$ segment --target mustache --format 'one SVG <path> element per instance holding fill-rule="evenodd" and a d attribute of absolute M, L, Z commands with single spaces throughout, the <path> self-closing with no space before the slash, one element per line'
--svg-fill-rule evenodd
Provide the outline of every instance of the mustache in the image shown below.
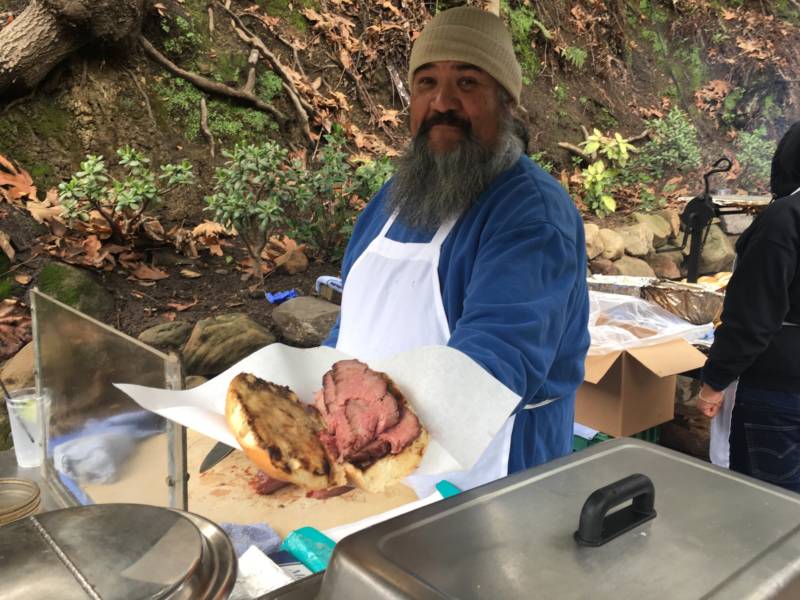
<path fill-rule="evenodd" d="M 436 113 L 429 118 L 423 121 L 417 134 L 419 136 L 425 136 L 429 132 L 431 128 L 437 125 L 444 125 L 455 126 L 461 128 L 465 134 L 469 134 L 471 130 L 471 126 L 470 122 L 460 117 L 453 111 L 449 111 L 442 113 Z"/>

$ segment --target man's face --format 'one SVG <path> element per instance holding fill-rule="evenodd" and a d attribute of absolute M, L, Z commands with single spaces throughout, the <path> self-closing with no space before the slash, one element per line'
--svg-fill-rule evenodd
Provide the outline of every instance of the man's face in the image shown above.
<path fill-rule="evenodd" d="M 427 135 L 430 149 L 435 153 L 450 152 L 466 139 L 469 131 L 485 149 L 493 149 L 498 139 L 502 109 L 499 94 L 499 85 L 496 80 L 484 71 L 473 65 L 452 61 L 442 61 L 424 64 L 413 74 L 410 111 L 411 136 Z"/>

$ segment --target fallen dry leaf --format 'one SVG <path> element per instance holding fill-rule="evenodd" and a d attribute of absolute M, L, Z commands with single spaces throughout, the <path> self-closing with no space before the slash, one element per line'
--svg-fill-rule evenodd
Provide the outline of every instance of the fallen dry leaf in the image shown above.
<path fill-rule="evenodd" d="M 47 192 L 46 199 L 40 202 L 34 199 L 30 200 L 25 204 L 25 208 L 38 223 L 43 224 L 49 224 L 52 222 L 61 222 L 61 218 L 63 211 L 63 207 L 58 204 L 58 191 L 54 188 Z"/>
<path fill-rule="evenodd" d="M 21 285 L 25 286 L 29 284 L 32 280 L 32 276 L 25 274 L 18 274 L 14 276 L 15 281 Z"/>
<path fill-rule="evenodd" d="M 131 271 L 131 274 L 138 279 L 146 281 L 155 281 L 167 278 L 170 276 L 165 272 L 157 268 L 143 264 L 139 264 L 136 268 Z"/>
<path fill-rule="evenodd" d="M 5 299 L 0 304 L 0 361 L 11 357 L 32 339 L 32 325 L 31 318 L 25 306 L 14 299 Z"/>
<path fill-rule="evenodd" d="M 195 279 L 203 276 L 202 275 L 202 274 L 198 272 L 188 269 L 181 269 L 180 274 L 183 277 L 189 279 Z"/>
<path fill-rule="evenodd" d="M 34 201 L 37 196 L 37 190 L 29 174 L 23 169 L 17 167 L 8 159 L 0 154 L 0 191 L 5 198 L 11 203 L 15 203 L 19 204 L 24 196 Z"/>
<path fill-rule="evenodd" d="M 198 304 L 198 299 L 194 299 L 192 302 L 186 303 L 167 303 L 166 306 L 174 309 L 178 312 L 182 312 Z"/>
<path fill-rule="evenodd" d="M 160 3 L 155 3 L 153 6 L 157 11 L 161 17 L 165 16 L 167 12 L 167 8 L 164 4 Z"/>

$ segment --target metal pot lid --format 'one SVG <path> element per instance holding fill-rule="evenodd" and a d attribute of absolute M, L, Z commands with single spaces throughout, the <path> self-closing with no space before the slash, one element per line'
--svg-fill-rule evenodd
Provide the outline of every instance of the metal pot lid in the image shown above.
<path fill-rule="evenodd" d="M 134 598 L 167 598 L 171 600 L 202 598 L 226 598 L 235 583 L 236 558 L 227 536 L 211 522 L 195 515 L 152 506 L 127 504 L 107 504 L 78 507 L 31 516 L 0 529 L 0 581 L 12 580 L 12 593 L 3 598 L 46 597 L 47 591 L 69 589 L 71 593 L 60 596 L 110 600 Z M 59 562 L 62 569 L 53 569 Z"/>
<path fill-rule="evenodd" d="M 0 525 L 7 523 L 32 513 L 38 508 L 40 501 L 40 491 L 38 486 L 35 482 L 25 479 L 4 478 L 0 480 Z"/>

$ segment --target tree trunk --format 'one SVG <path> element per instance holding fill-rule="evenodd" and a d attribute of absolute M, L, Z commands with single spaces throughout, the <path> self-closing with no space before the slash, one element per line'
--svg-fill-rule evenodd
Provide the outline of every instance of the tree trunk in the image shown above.
<path fill-rule="evenodd" d="M 19 16 L 0 32 L 0 97 L 19 94 L 34 87 L 64 58 L 82 46 L 95 41 L 118 42 L 139 30 L 146 0 L 32 0 Z"/>

